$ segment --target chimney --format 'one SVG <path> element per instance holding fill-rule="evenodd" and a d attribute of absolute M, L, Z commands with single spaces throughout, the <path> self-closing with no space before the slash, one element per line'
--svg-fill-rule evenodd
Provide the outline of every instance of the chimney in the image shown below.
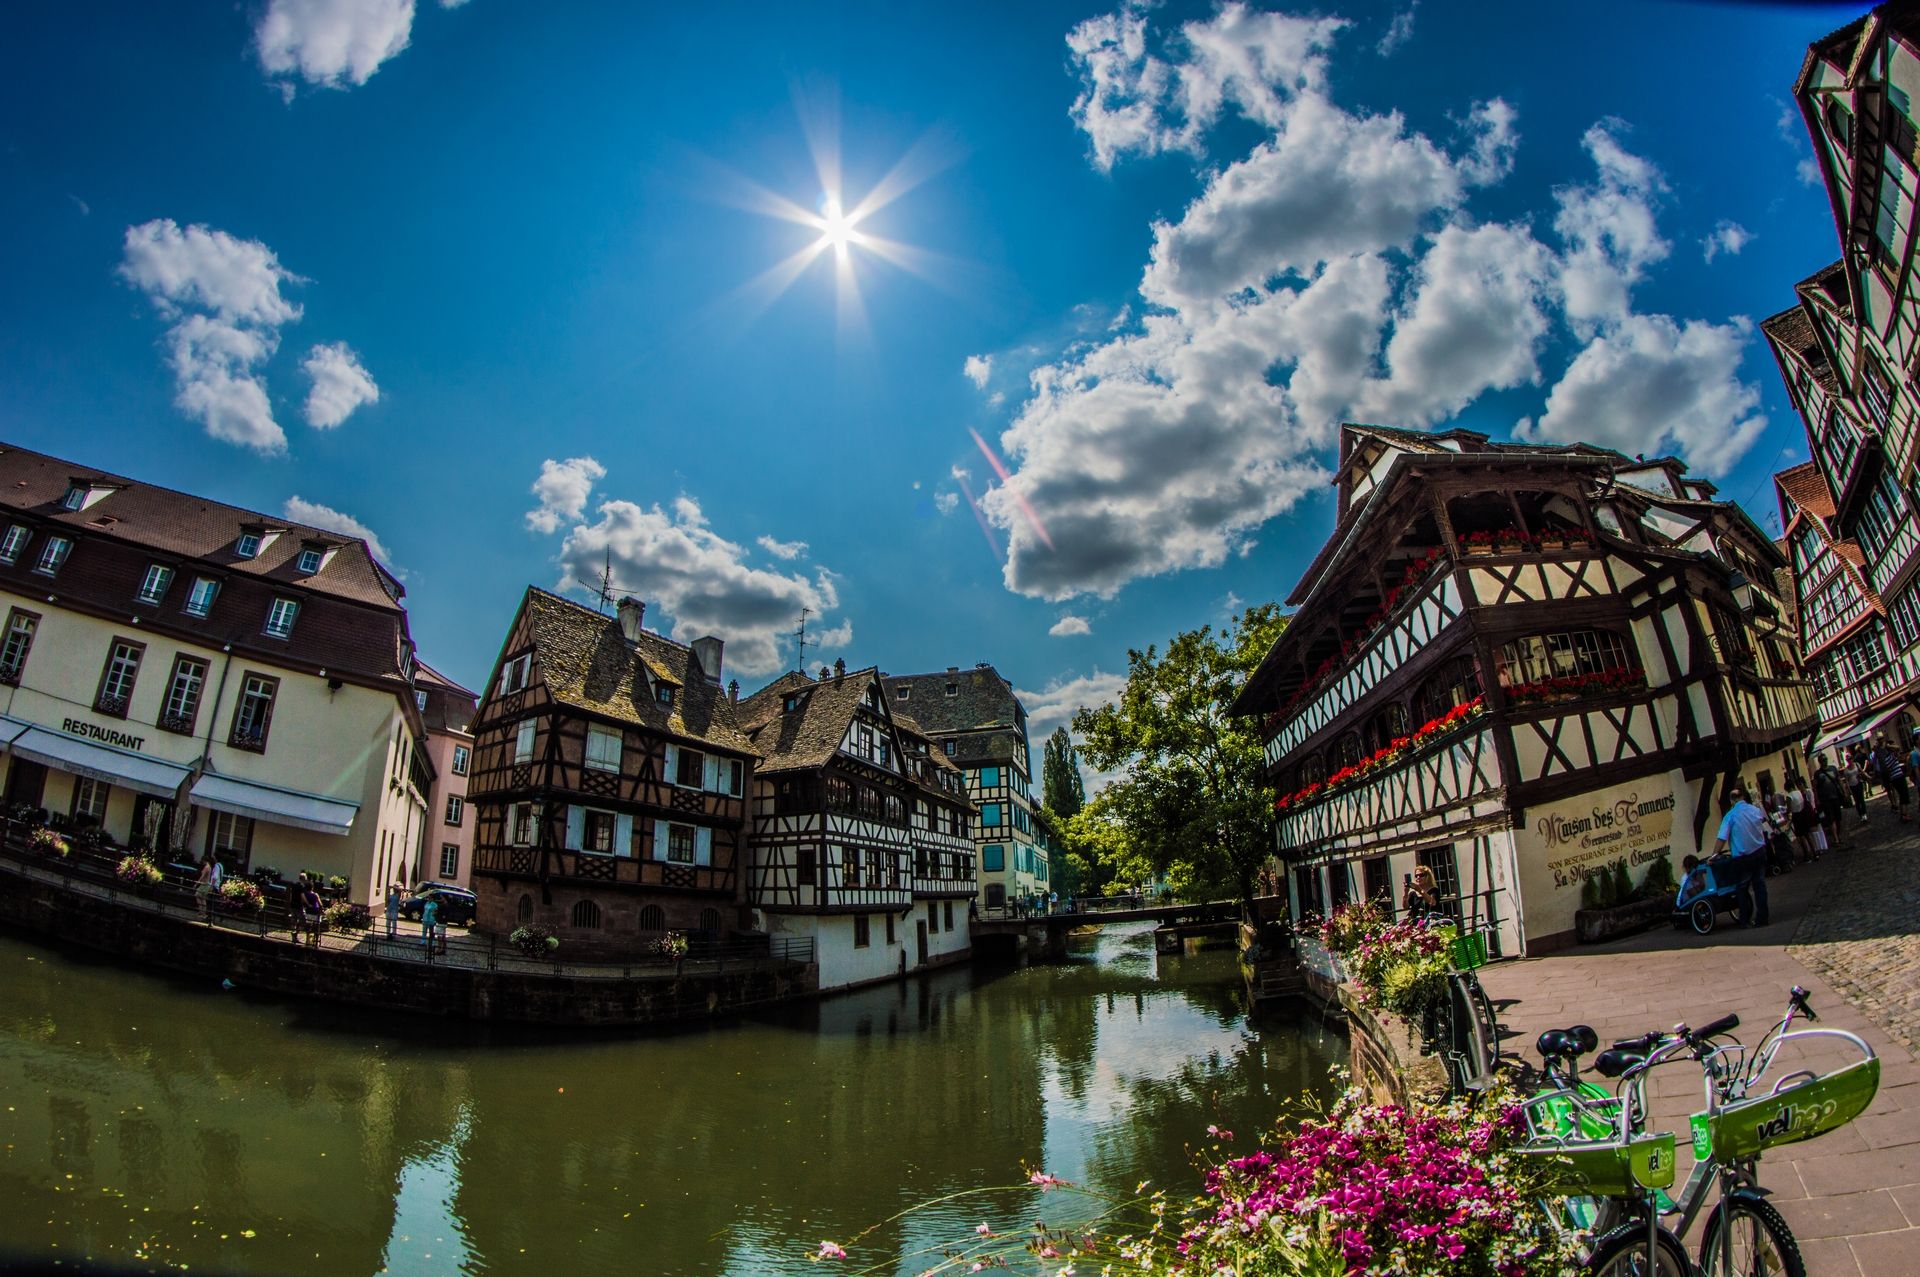
<path fill-rule="evenodd" d="M 738 679 L 729 682 L 728 687 L 729 699 L 731 703 L 737 704 L 738 700 L 739 686 Z"/>
<path fill-rule="evenodd" d="M 846 668 L 844 658 L 836 658 L 834 665 L 834 673 L 836 682 L 844 678 Z"/>
<path fill-rule="evenodd" d="M 827 666 L 821 665 L 817 681 L 821 682 L 825 682 L 830 678 L 831 672 Z"/>
<path fill-rule="evenodd" d="M 721 682 L 723 639 L 710 635 L 693 641 L 691 645 L 692 656 L 698 663 L 706 681 L 718 687 Z"/>
<path fill-rule="evenodd" d="M 617 616 L 623 636 L 630 642 L 636 642 L 641 634 L 645 608 L 645 603 L 630 596 L 622 597 L 617 606 Z"/>

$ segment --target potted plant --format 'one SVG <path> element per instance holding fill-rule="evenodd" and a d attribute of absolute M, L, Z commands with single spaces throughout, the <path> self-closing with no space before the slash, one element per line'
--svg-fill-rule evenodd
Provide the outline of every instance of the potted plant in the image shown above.
<path fill-rule="evenodd" d="M 137 889 L 151 888 L 160 885 L 164 880 L 163 871 L 149 858 L 139 855 L 127 855 L 119 861 L 115 871 L 118 880 Z"/>
<path fill-rule="evenodd" d="M 253 882 L 238 878 L 228 878 L 221 887 L 220 896 L 223 905 L 234 912 L 245 914 L 249 913 L 256 914 L 265 908 L 265 894 Z"/>
<path fill-rule="evenodd" d="M 508 940 L 528 957 L 543 958 L 551 956 L 557 951 L 560 943 L 559 938 L 543 927 L 535 925 L 522 925 L 514 929 L 509 935 Z"/>
<path fill-rule="evenodd" d="M 348 901 L 340 900 L 327 905 L 322 912 L 323 926 L 330 931 L 367 931 L 371 924 L 371 916 L 367 910 Z"/>
<path fill-rule="evenodd" d="M 1663 856 L 1651 863 L 1638 886 L 1632 883 L 1629 867 L 1624 857 L 1591 869 L 1581 883 L 1581 908 L 1575 912 L 1575 930 L 1580 943 L 1596 943 L 1643 930 L 1672 916 L 1675 885 L 1671 859 Z"/>
<path fill-rule="evenodd" d="M 51 829 L 45 827 L 36 829 L 28 837 L 28 847 L 36 853 L 61 858 L 67 857 L 71 850 L 69 841 Z"/>

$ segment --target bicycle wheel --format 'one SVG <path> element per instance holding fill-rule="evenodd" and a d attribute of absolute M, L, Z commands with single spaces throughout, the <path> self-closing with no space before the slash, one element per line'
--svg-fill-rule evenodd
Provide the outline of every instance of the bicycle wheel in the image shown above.
<path fill-rule="evenodd" d="M 1647 1224 L 1643 1221 L 1636 1221 L 1615 1229 L 1599 1240 L 1583 1272 L 1593 1277 L 1690 1277 L 1693 1272 L 1690 1260 L 1678 1239 L 1665 1228 L 1657 1229 L 1655 1255 L 1649 1255 Z"/>
<path fill-rule="evenodd" d="M 1717 921 L 1714 903 L 1708 900 L 1699 900 L 1692 905 L 1689 912 L 1689 920 L 1693 929 L 1697 934 L 1704 935 L 1712 933 Z"/>
<path fill-rule="evenodd" d="M 1776 1208 L 1763 1199 L 1742 1193 L 1720 1202 L 1706 1220 L 1700 1252 L 1700 1267 L 1709 1274 L 1717 1274 L 1723 1233 L 1722 1219 L 1731 1218 L 1733 1271 L 1736 1277 L 1805 1277 L 1805 1265 L 1789 1226 Z"/>

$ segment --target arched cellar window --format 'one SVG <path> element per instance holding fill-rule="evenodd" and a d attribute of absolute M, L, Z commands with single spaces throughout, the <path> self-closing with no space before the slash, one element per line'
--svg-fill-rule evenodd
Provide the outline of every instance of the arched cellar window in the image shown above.
<path fill-rule="evenodd" d="M 1301 763 L 1299 773 L 1299 784 L 1301 788 L 1323 782 L 1326 775 L 1326 766 L 1323 756 L 1317 752 L 1307 756 Z"/>
<path fill-rule="evenodd" d="M 573 907 L 570 920 L 575 928 L 588 929 L 598 929 L 601 924 L 601 912 L 597 903 L 591 900 L 579 900 Z"/>
<path fill-rule="evenodd" d="M 645 932 L 658 932 L 666 930 L 666 922 L 663 910 L 658 905 L 649 905 L 641 910 L 638 919 L 638 930 Z"/>
<path fill-rule="evenodd" d="M 722 921 L 720 913 L 717 909 L 709 908 L 702 911 L 700 918 L 700 928 L 716 938 L 722 929 Z"/>
<path fill-rule="evenodd" d="M 523 924 L 531 923 L 534 915 L 534 907 L 531 895 L 523 894 L 518 903 L 516 913 L 518 921 Z"/>
<path fill-rule="evenodd" d="M 1394 740 L 1410 735 L 1409 712 L 1403 703 L 1396 701 L 1385 706 L 1369 720 L 1365 734 L 1365 746 L 1369 754 L 1386 747 Z"/>
<path fill-rule="evenodd" d="M 1625 669 L 1632 665 L 1627 642 L 1620 634 L 1604 630 L 1580 630 L 1558 633 L 1527 636 L 1508 641 L 1499 649 L 1498 678 L 1503 687 L 1541 683 L 1549 680 Z"/>
<path fill-rule="evenodd" d="M 1483 694 L 1478 665 L 1472 656 L 1463 654 L 1447 661 L 1422 684 L 1416 702 L 1416 715 L 1421 725 L 1439 718 L 1456 706 L 1473 700 Z"/>

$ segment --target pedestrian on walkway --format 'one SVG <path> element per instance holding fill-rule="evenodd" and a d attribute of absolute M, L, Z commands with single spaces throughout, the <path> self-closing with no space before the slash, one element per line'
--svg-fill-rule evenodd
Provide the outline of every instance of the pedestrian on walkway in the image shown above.
<path fill-rule="evenodd" d="M 309 885 L 307 874 L 303 872 L 298 875 L 297 882 L 290 894 L 288 903 L 289 925 L 290 934 L 296 946 L 300 941 L 305 924 L 306 901 Z"/>
<path fill-rule="evenodd" d="M 1815 856 L 1811 838 L 1815 823 L 1810 794 L 1798 773 L 1789 773 L 1786 778 L 1786 796 L 1792 833 L 1800 864 L 1811 863 Z"/>
<path fill-rule="evenodd" d="M 1732 855 L 1730 879 L 1740 887 L 1736 908 L 1736 922 L 1740 927 L 1769 925 L 1770 915 L 1765 877 L 1765 865 L 1768 836 L 1767 819 L 1759 808 L 1748 802 L 1743 788 L 1737 785 L 1727 791 L 1723 804 L 1724 816 L 1717 832 L 1714 854 L 1730 850 Z"/>
<path fill-rule="evenodd" d="M 194 891 L 196 903 L 203 920 L 210 921 L 211 909 L 211 899 L 214 889 L 214 860 L 210 854 L 201 864 Z"/>
<path fill-rule="evenodd" d="M 397 928 L 401 899 L 401 889 L 398 883 L 390 883 L 384 900 L 387 938 L 392 939 L 397 938 Z"/>
<path fill-rule="evenodd" d="M 1774 787 L 1770 777 L 1763 774 L 1759 783 L 1760 793 L 1758 806 L 1765 816 L 1767 835 L 1767 844 L 1764 857 L 1766 873 L 1777 875 L 1791 872 L 1794 860 L 1793 850 L 1791 813 L 1787 798 Z"/>
<path fill-rule="evenodd" d="M 1892 748 L 1884 736 L 1879 739 L 1871 761 L 1878 780 L 1887 791 L 1902 823 L 1910 823 L 1908 812 L 1908 786 L 1906 766 L 1898 751 Z"/>
<path fill-rule="evenodd" d="M 1866 764 L 1865 751 L 1858 742 L 1848 747 L 1847 762 L 1842 774 L 1843 782 L 1863 824 L 1868 822 L 1868 812 L 1866 802 Z"/>
<path fill-rule="evenodd" d="M 1813 788 L 1816 816 L 1831 849 L 1840 851 L 1846 844 L 1843 817 L 1846 803 L 1841 772 L 1834 768 L 1825 753 L 1816 756 L 1816 766 L 1813 777 Z"/>
<path fill-rule="evenodd" d="M 423 943 L 429 962 L 435 951 L 435 934 L 438 926 L 439 902 L 430 892 L 423 906 L 422 919 Z"/>
<path fill-rule="evenodd" d="M 323 920 L 322 903 L 317 887 L 317 882 L 310 880 L 303 897 L 303 910 L 308 939 L 311 945 L 317 949 L 320 945 L 320 938 Z"/>
<path fill-rule="evenodd" d="M 225 876 L 224 866 L 217 854 L 210 856 L 212 863 L 212 894 L 217 897 L 221 892 L 224 884 Z"/>

